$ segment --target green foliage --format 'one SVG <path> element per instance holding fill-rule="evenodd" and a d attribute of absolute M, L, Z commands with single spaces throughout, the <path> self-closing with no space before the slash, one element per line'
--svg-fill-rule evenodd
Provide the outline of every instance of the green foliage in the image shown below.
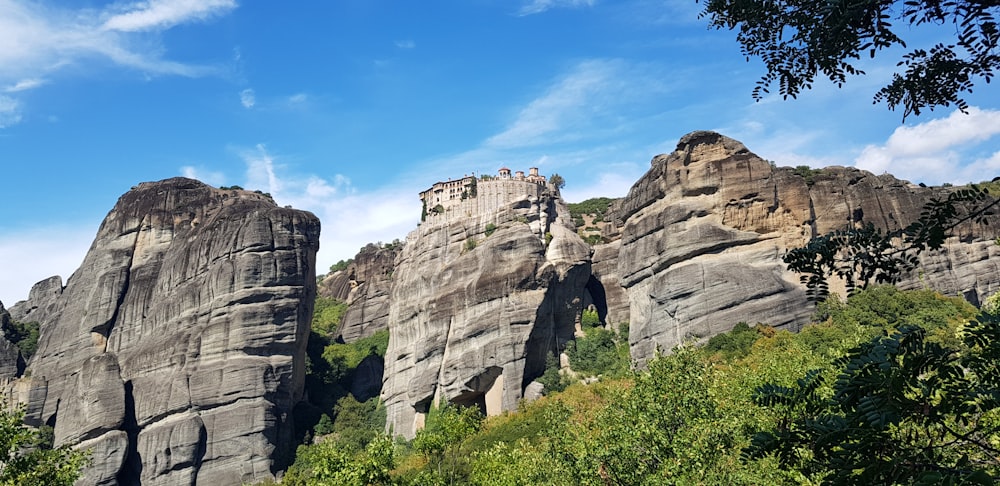
<path fill-rule="evenodd" d="M 234 185 L 230 186 L 220 186 L 220 190 L 244 190 L 244 188 L 238 185 Z"/>
<path fill-rule="evenodd" d="M 0 486 L 71 486 L 80 476 L 81 470 L 89 461 L 89 454 L 64 445 L 57 448 L 44 447 L 46 441 L 39 430 L 23 425 L 24 410 L 9 411 L 5 408 L 0 408 Z"/>
<path fill-rule="evenodd" d="M 977 309 L 963 299 L 955 297 L 946 297 L 929 290 L 902 291 L 892 286 L 881 285 L 871 287 L 850 297 L 847 304 L 841 302 L 839 298 L 833 296 L 817 306 L 816 319 L 821 320 L 829 319 L 852 325 L 873 327 L 878 330 L 891 330 L 907 325 L 922 327 L 931 333 L 931 340 L 938 342 L 947 341 L 953 344 L 957 344 L 956 332 L 959 327 L 977 314 Z"/>
<path fill-rule="evenodd" d="M 394 484 L 390 474 L 395 465 L 395 453 L 392 439 L 386 436 L 381 436 L 372 440 L 361 452 L 353 452 L 345 449 L 339 444 L 332 441 L 299 447 L 296 462 L 286 472 L 281 484 L 291 486 L 361 486 Z"/>
<path fill-rule="evenodd" d="M 924 205 L 920 218 L 902 230 L 884 232 L 871 224 L 862 227 L 836 231 L 814 238 L 804 247 L 789 251 L 783 259 L 790 270 L 801 274 L 800 279 L 806 286 L 811 298 L 818 301 L 824 300 L 829 293 L 828 277 L 842 278 L 850 294 L 873 283 L 895 284 L 918 264 L 918 254 L 928 249 L 937 250 L 958 226 L 967 222 L 986 224 L 993 209 L 1000 201 L 989 196 L 987 192 L 974 185 L 950 192 L 945 199 L 933 199 Z"/>
<path fill-rule="evenodd" d="M 904 117 L 937 107 L 955 105 L 964 112 L 968 106 L 959 94 L 972 91 L 973 79 L 980 78 L 988 83 L 1000 65 L 1000 57 L 995 55 L 1000 43 L 995 17 L 998 7 L 996 3 L 971 0 L 913 2 L 859 2 L 838 4 L 834 7 L 824 0 L 809 0 L 777 3 L 764 0 L 706 0 L 702 16 L 708 18 L 712 28 L 738 30 L 737 39 L 746 58 L 760 57 L 767 71 L 752 92 L 756 100 L 762 99 L 772 85 L 777 83 L 781 96 L 794 98 L 804 89 L 810 89 L 817 76 L 826 77 L 839 87 L 851 76 L 866 74 L 854 63 L 863 56 L 874 57 L 878 51 L 909 46 L 897 33 L 906 33 L 911 27 L 923 25 L 948 25 L 946 34 L 956 36 L 953 43 L 940 43 L 928 48 L 915 48 L 904 54 L 898 64 L 902 72 L 893 74 L 892 81 L 875 95 L 875 102 L 885 101 L 892 110 L 902 105 Z M 903 28 L 894 28 L 892 21 L 899 20 Z"/>
<path fill-rule="evenodd" d="M 477 243 L 475 239 L 471 237 L 467 239 L 466 238 L 464 245 L 464 251 L 469 252 L 473 250 L 477 247 Z"/>
<path fill-rule="evenodd" d="M 620 341 L 616 333 L 598 326 L 599 327 L 585 327 L 585 336 L 579 337 L 567 344 L 566 350 L 572 369 L 576 372 L 589 375 L 620 376 L 626 373 L 629 367 L 628 343 Z"/>
<path fill-rule="evenodd" d="M 461 407 L 447 402 L 443 402 L 431 408 L 426 418 L 426 426 L 418 432 L 413 441 L 413 448 L 426 457 L 436 476 L 449 484 L 466 484 L 469 473 L 469 458 L 463 442 L 479 430 L 483 418 L 478 408 L 472 407 Z"/>
<path fill-rule="evenodd" d="M 4 325 L 2 332 L 5 339 L 15 345 L 20 350 L 25 361 L 37 351 L 40 324 L 36 322 L 22 322 L 12 320 L 4 322 L 10 326 Z"/>
<path fill-rule="evenodd" d="M 445 209 L 442 204 L 438 204 L 431 209 L 431 212 L 438 214 L 440 214 L 444 213 Z"/>
<path fill-rule="evenodd" d="M 312 330 L 322 336 L 329 338 L 335 333 L 340 323 L 342 317 L 347 308 L 347 304 L 336 299 L 319 296 L 317 296 L 315 301 L 312 324 Z"/>
<path fill-rule="evenodd" d="M 560 372 L 559 360 L 554 353 L 549 353 L 546 357 L 546 363 L 545 370 L 541 376 L 535 380 L 544 386 L 545 393 L 548 394 L 563 391 L 569 385 L 571 380 Z"/>
<path fill-rule="evenodd" d="M 590 234 L 585 237 L 584 240 L 586 243 L 593 246 L 594 245 L 600 244 L 604 242 L 604 238 L 598 234 Z"/>
<path fill-rule="evenodd" d="M 551 242 L 553 238 L 553 236 L 551 232 L 545 232 L 544 237 L 545 246 L 548 246 Z"/>
<path fill-rule="evenodd" d="M 909 325 L 857 347 L 836 363 L 839 372 L 830 399 L 815 392 L 825 379 L 819 370 L 810 372 L 793 387 L 766 385 L 757 390 L 757 403 L 778 410 L 781 417 L 774 427 L 759 431 L 747 451 L 750 457 L 775 456 L 783 467 L 796 469 L 807 475 L 824 478 L 826 484 L 991 484 L 1000 471 L 996 458 L 1000 450 L 1000 423 L 996 414 L 1000 406 L 1000 320 L 985 313 L 964 328 L 962 349 L 943 346 L 928 339 L 927 330 Z"/>
<path fill-rule="evenodd" d="M 996 292 L 990 296 L 985 299 L 981 306 L 981 310 L 988 313 L 992 314 L 996 314 L 1000 313 L 1000 292 Z"/>
<path fill-rule="evenodd" d="M 342 343 L 333 343 L 326 346 L 323 351 L 323 358 L 329 363 L 341 362 L 349 369 L 354 369 L 367 357 L 373 355 L 384 357 L 387 349 L 389 337 L 389 331 L 386 329 L 377 332 L 370 336 L 358 340 L 352 343 L 340 344 Z"/>
<path fill-rule="evenodd" d="M 491 235 L 496 231 L 497 227 L 496 225 L 492 223 L 488 223 L 485 227 L 485 234 L 487 237 Z"/>
<path fill-rule="evenodd" d="M 353 259 L 349 259 L 345 260 L 341 259 L 329 268 L 329 273 L 333 273 L 347 269 L 347 267 L 353 263 Z"/>
<path fill-rule="evenodd" d="M 556 173 L 553 173 L 548 179 L 549 184 L 556 188 L 557 190 L 561 190 L 565 185 L 565 181 L 563 177 Z"/>
<path fill-rule="evenodd" d="M 614 199 L 603 197 L 598 197 L 585 200 L 579 203 L 571 203 L 567 205 L 574 220 L 583 215 L 594 215 L 597 221 L 603 220 L 606 215 L 607 210 L 611 203 Z M 577 224 L 578 227 L 583 225 L 581 217 L 581 223 Z"/>
<path fill-rule="evenodd" d="M 329 420 L 328 415 L 326 424 L 322 418 L 314 429 L 317 437 L 327 434 L 333 435 L 323 439 L 334 441 L 343 448 L 350 451 L 359 451 L 381 434 L 385 426 L 386 417 L 384 407 L 377 396 L 363 402 L 357 401 L 352 395 L 348 394 L 338 400 L 334 408 L 335 420 Z"/>
<path fill-rule="evenodd" d="M 814 185 L 816 176 L 822 173 L 822 169 L 814 169 L 808 166 L 804 165 L 799 165 L 794 168 L 793 171 L 794 174 L 804 178 L 808 187 Z"/>
<path fill-rule="evenodd" d="M 769 329 L 773 334 L 773 329 L 766 328 L 761 324 L 751 327 L 745 322 L 740 322 L 735 325 L 731 331 L 714 336 L 704 345 L 703 350 L 710 355 L 719 354 L 723 359 L 728 360 L 745 357 L 750 353 L 752 345 L 761 337 L 767 334 L 768 331 L 762 331 L 762 329 Z"/>
<path fill-rule="evenodd" d="M 587 308 L 582 311 L 580 321 L 583 329 L 587 329 L 599 326 L 601 325 L 601 323 L 598 312 L 595 310 Z"/>

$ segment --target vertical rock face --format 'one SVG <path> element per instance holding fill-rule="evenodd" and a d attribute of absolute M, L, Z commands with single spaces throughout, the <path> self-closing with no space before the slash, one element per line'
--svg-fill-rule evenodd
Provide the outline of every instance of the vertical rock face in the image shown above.
<path fill-rule="evenodd" d="M 28 364 L 30 375 L 19 384 L 29 404 L 29 419 L 54 426 L 56 443 L 76 443 L 93 450 L 94 463 L 82 481 L 87 484 L 238 484 L 270 477 L 288 462 L 292 437 L 291 410 L 301 397 L 304 374 L 304 350 L 315 292 L 315 253 L 318 249 L 319 221 L 310 213 L 277 207 L 267 196 L 243 191 L 215 189 L 193 180 L 179 178 L 142 184 L 123 196 L 105 219 L 80 269 L 63 286 L 57 277 L 35 285 L 28 300 L 11 308 L 14 318 L 41 322 L 39 348 Z"/>
<path fill-rule="evenodd" d="M 360 251 L 346 269 L 336 273 L 323 282 L 323 286 L 333 289 L 345 289 L 336 294 L 331 293 L 332 297 L 342 300 L 347 304 L 347 309 L 342 317 L 336 336 L 346 342 L 352 342 L 388 328 L 391 287 L 395 266 L 395 260 L 402 249 L 394 244 L 386 247 L 370 243 Z"/>
<path fill-rule="evenodd" d="M 811 237 L 865 222 L 893 231 L 917 219 L 923 205 L 933 196 L 942 197 L 942 189 L 922 188 L 887 175 L 877 176 L 852 168 L 832 167 L 804 176 L 788 168 L 775 168 L 734 140 L 712 132 L 694 132 L 681 139 L 674 153 L 654 157 L 651 168 L 611 210 L 611 216 L 621 227 L 621 246 L 617 257 L 618 273 L 630 300 L 630 342 L 633 358 L 641 364 L 653 355 L 657 347 L 667 350 L 688 339 L 703 339 L 727 330 L 740 321 L 764 323 L 795 330 L 805 323 L 812 309 L 796 276 L 786 271 L 781 258 L 787 250 L 804 245 Z M 1000 288 L 997 247 L 992 242 L 996 225 L 963 228 L 942 252 L 924 257 L 922 270 L 902 286 L 928 285 L 946 294 L 962 294 L 974 301 Z"/>
<path fill-rule="evenodd" d="M 479 182 L 478 195 L 455 204 L 442 213 L 431 215 L 406 241 L 393 272 L 389 316 L 390 339 L 387 353 L 383 393 L 389 424 L 397 434 L 412 438 L 432 403 L 443 398 L 463 405 L 477 405 L 490 414 L 515 408 L 529 382 L 543 372 L 546 355 L 572 337 L 575 317 L 581 312 L 583 290 L 590 276 L 590 249 L 575 233 L 568 213 L 558 196 L 541 186 L 525 183 L 530 191 L 519 190 L 515 182 L 492 184 Z"/>
<path fill-rule="evenodd" d="M 17 377 L 19 373 L 18 364 L 19 364 L 20 352 L 16 346 L 5 338 L 3 332 L 0 332 L 0 387 L 5 387 L 9 382 Z M 0 302 L 0 330 L 10 327 L 11 318 L 9 313 L 4 307 L 2 302 Z"/>

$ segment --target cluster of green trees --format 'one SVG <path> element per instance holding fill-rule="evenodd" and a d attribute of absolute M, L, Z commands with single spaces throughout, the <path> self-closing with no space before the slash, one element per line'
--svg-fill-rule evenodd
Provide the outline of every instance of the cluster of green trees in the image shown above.
<path fill-rule="evenodd" d="M 10 319 L 0 320 L 0 331 L 5 339 L 16 346 L 20 350 L 22 357 L 26 360 L 32 356 L 37 350 L 39 334 L 39 323 L 35 322 L 22 322 Z"/>
<path fill-rule="evenodd" d="M 40 429 L 28 427 L 23 424 L 24 409 L 10 410 L 0 406 L 0 486 L 71 486 L 79 478 L 82 469 L 89 461 L 88 453 L 72 449 L 68 446 L 52 447 L 51 436 Z"/>
<path fill-rule="evenodd" d="M 762 325 L 741 324 L 701 346 L 685 345 L 651 361 L 643 371 L 614 368 L 591 386 L 574 382 L 564 389 L 498 417 L 483 418 L 478 410 L 443 403 L 432 409 L 426 426 L 413 441 L 391 440 L 376 422 L 367 444 L 350 447 L 331 442 L 303 446 L 287 478 L 309 478 L 289 484 L 500 485 L 713 484 L 990 484 L 1000 473 L 1000 329 L 1000 320 L 958 298 L 945 297 L 928 290 L 901 291 L 889 285 L 861 290 L 845 302 L 833 297 L 817 307 L 815 322 L 796 334 Z M 572 367 L 584 370 L 583 355 L 570 353 Z M 575 344 L 577 351 L 592 337 L 589 333 Z"/>

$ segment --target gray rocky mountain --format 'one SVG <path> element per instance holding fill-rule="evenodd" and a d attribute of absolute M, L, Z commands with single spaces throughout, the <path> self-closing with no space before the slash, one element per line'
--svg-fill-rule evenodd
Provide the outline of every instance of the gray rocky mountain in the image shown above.
<path fill-rule="evenodd" d="M 543 372 L 546 354 L 555 352 L 573 336 L 575 320 L 581 309 L 583 292 L 590 276 L 590 249 L 574 231 L 567 210 L 555 190 L 541 181 L 517 179 L 501 172 L 501 176 L 464 189 L 468 195 L 459 198 L 457 191 L 423 194 L 426 206 L 433 208 L 418 229 L 409 235 L 393 270 L 388 321 L 390 333 L 382 395 L 390 425 L 397 434 L 412 438 L 432 403 L 443 398 L 464 405 L 476 405 L 489 414 L 514 409 L 531 380 Z"/>
<path fill-rule="evenodd" d="M 595 266 L 607 267 L 603 257 L 616 260 L 619 277 L 629 299 L 630 343 L 632 356 L 640 365 L 658 349 L 668 350 L 687 340 L 703 340 L 730 329 L 738 322 L 763 323 L 796 331 L 807 320 L 813 306 L 808 303 L 798 276 L 787 271 L 781 259 L 787 250 L 803 246 L 810 238 L 850 226 L 871 223 L 884 230 L 896 230 L 917 219 L 924 204 L 934 197 L 941 198 L 947 189 L 919 187 L 886 174 L 877 176 L 854 168 L 830 167 L 804 174 L 789 168 L 776 168 L 747 149 L 743 144 L 714 132 L 694 132 L 683 137 L 673 153 L 654 157 L 649 171 L 608 212 L 622 235 L 618 255 L 604 253 Z M 987 226 L 966 225 L 941 251 L 924 256 L 920 267 L 901 287 L 928 286 L 948 295 L 961 295 L 975 303 L 1000 289 L 1000 250 L 992 241 L 997 237 L 997 223 Z"/>
<path fill-rule="evenodd" d="M 7 387 L 9 395 L 28 405 L 29 422 L 53 426 L 56 443 L 78 444 L 92 451 L 94 460 L 81 484 L 142 484 L 146 485 L 239 484 L 269 478 L 288 463 L 292 449 L 292 409 L 301 398 L 304 375 L 304 350 L 315 292 L 315 254 L 318 248 L 319 222 L 311 213 L 277 207 L 269 196 L 245 191 L 215 189 L 190 179 L 177 178 L 137 186 L 121 197 L 104 221 L 82 265 L 64 284 L 57 276 L 35 285 L 28 299 L 9 309 L 15 319 L 42 323 L 39 347 L 23 376 Z"/>

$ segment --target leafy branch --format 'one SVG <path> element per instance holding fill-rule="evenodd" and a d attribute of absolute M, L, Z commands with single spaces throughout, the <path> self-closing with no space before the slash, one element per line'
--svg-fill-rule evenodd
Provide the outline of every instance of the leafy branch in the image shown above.
<path fill-rule="evenodd" d="M 872 284 L 895 284 L 918 265 L 920 252 L 939 249 L 958 227 L 968 222 L 987 225 L 995 207 L 1000 203 L 1000 199 L 992 198 L 986 189 L 972 185 L 949 193 L 945 199 L 934 198 L 924 205 L 918 220 L 903 229 L 885 232 L 870 223 L 860 227 L 835 231 L 812 239 L 804 247 L 791 250 L 782 258 L 791 271 L 801 274 L 800 281 L 806 285 L 809 298 L 815 301 L 825 300 L 829 293 L 829 277 L 837 277 L 844 281 L 849 295 Z"/>

